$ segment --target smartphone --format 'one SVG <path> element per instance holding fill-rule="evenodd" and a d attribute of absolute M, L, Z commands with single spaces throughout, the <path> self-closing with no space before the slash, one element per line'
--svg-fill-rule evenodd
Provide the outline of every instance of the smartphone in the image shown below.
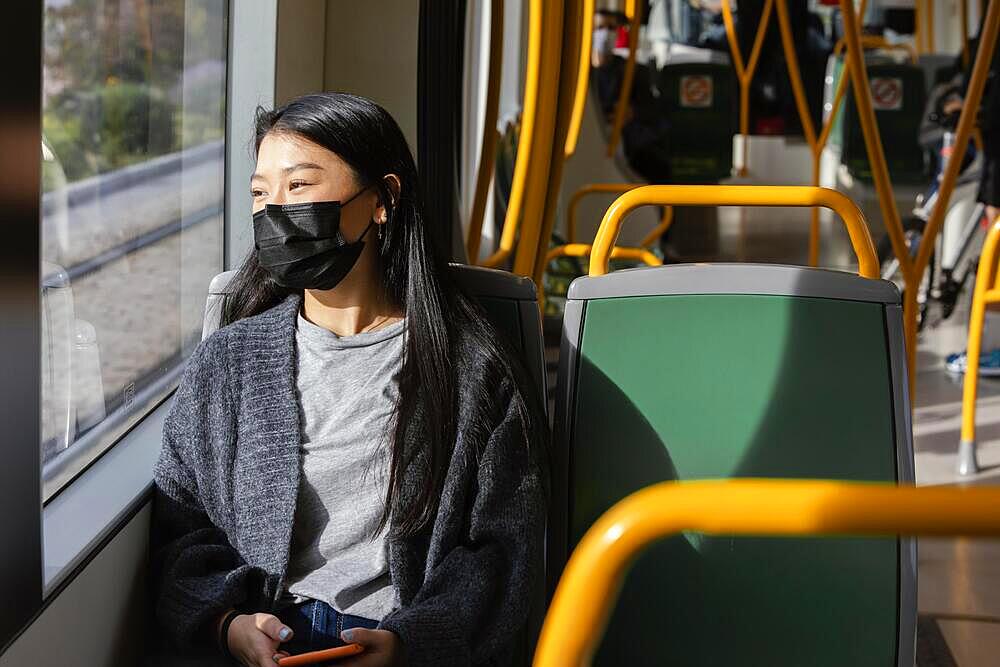
<path fill-rule="evenodd" d="M 348 644 L 341 647 L 310 652 L 279 658 L 277 665 L 281 667 L 295 667 L 303 665 L 309 665 L 332 661 L 359 654 L 364 650 L 362 646 L 358 644 Z"/>

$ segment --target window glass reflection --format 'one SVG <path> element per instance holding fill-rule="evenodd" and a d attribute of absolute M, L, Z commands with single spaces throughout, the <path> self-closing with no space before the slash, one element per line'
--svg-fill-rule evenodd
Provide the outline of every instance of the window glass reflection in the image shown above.
<path fill-rule="evenodd" d="M 210 278 L 222 269 L 227 13 L 225 0 L 45 0 L 43 98 L 42 286 L 43 392 L 42 450 L 48 498 L 60 480 L 69 478 L 168 392 L 182 361 L 199 339 L 205 290 Z"/>

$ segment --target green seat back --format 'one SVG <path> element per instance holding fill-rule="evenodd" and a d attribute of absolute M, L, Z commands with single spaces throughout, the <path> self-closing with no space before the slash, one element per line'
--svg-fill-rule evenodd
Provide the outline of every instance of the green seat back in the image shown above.
<path fill-rule="evenodd" d="M 732 137 L 737 131 L 737 94 L 735 77 L 731 66 L 711 63 L 666 64 L 660 71 L 658 77 L 661 101 L 669 122 L 669 140 L 671 175 L 672 182 L 693 184 L 702 183 L 713 183 L 730 176 L 732 167 Z"/>
<path fill-rule="evenodd" d="M 923 184 L 926 180 L 923 149 L 918 144 L 919 129 L 926 99 L 925 78 L 922 69 L 917 66 L 894 64 L 869 64 L 867 68 L 872 90 L 873 105 L 889 173 L 894 183 L 905 184 Z M 854 176 L 866 182 L 872 182 L 872 175 L 852 89 L 845 95 L 843 126 L 843 144 L 842 161 Z"/>
<path fill-rule="evenodd" d="M 534 282 L 530 279 L 504 271 L 459 264 L 450 264 L 451 277 L 465 293 L 476 300 L 499 333 L 504 336 L 519 355 L 526 371 L 534 382 L 538 397 L 544 404 L 546 395 L 546 378 L 541 318 L 537 300 L 537 293 Z"/>
<path fill-rule="evenodd" d="M 659 481 L 741 477 L 819 478 L 844 480 L 897 481 L 900 457 L 896 421 L 901 400 L 901 371 L 891 363 L 886 308 L 898 319 L 898 295 L 889 284 L 826 271 L 770 266 L 677 266 L 634 270 L 578 280 L 571 289 L 567 310 L 556 441 L 568 468 L 568 541 L 571 549 L 601 514 L 628 494 Z M 645 552 L 631 569 L 594 664 L 771 665 L 896 665 L 899 644 L 900 546 L 896 539 L 773 539 L 690 534 L 664 539 Z M 815 290 L 801 284 L 811 278 L 820 284 Z M 894 343 L 901 356 L 900 327 Z M 775 280 L 788 288 L 774 289 Z"/>

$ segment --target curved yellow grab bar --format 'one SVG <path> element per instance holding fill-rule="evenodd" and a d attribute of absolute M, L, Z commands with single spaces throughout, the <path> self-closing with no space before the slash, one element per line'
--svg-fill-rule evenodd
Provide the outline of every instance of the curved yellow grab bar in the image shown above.
<path fill-rule="evenodd" d="M 912 63 L 915 64 L 918 62 L 918 55 L 915 49 L 911 44 L 905 43 L 890 43 L 884 37 L 876 35 L 861 35 L 861 44 L 862 48 L 887 50 L 894 51 L 904 51 L 909 55 Z M 834 55 L 839 56 L 843 51 L 846 46 L 846 40 L 842 36 L 837 42 L 834 49 Z"/>
<path fill-rule="evenodd" d="M 984 241 L 978 266 L 969 322 L 966 352 L 967 366 L 964 379 L 963 392 L 961 435 L 957 471 L 964 476 L 979 472 L 979 467 L 976 450 L 976 434 L 975 417 L 978 392 L 978 376 L 985 312 L 987 305 L 1000 301 L 1000 272 L 998 250 L 1000 250 L 1000 217 L 991 224 Z"/>
<path fill-rule="evenodd" d="M 629 11 L 630 22 L 629 33 L 629 54 L 625 64 L 618 102 L 616 108 L 607 148 L 607 156 L 613 157 L 620 141 L 633 86 L 635 70 L 638 40 L 641 23 L 642 11 L 640 3 L 630 0 Z"/>
<path fill-rule="evenodd" d="M 593 19 L 595 8 L 595 0 L 583 0 L 581 23 L 581 31 L 579 59 L 572 112 L 563 155 L 568 158 L 575 153 L 587 100 L 591 62 Z"/>
<path fill-rule="evenodd" d="M 655 255 L 645 248 L 621 247 L 617 246 L 612 249 L 609 259 L 622 259 L 642 262 L 649 266 L 660 266 L 663 262 Z M 546 256 L 546 264 L 560 257 L 586 257 L 592 253 L 592 244 L 573 243 L 552 248 Z"/>
<path fill-rule="evenodd" d="M 773 480 L 717 480 L 661 483 L 636 492 L 613 506 L 589 529 L 569 559 L 547 614 L 533 662 L 535 667 L 588 665 L 598 644 L 624 578 L 624 570 L 643 548 L 660 537 L 684 531 L 726 535 L 1000 535 L 1000 489 L 978 488 L 906 487 L 869 483 Z"/>
<path fill-rule="evenodd" d="M 484 121 L 478 169 L 466 247 L 468 262 L 473 265 L 477 263 L 480 248 L 483 223 L 488 195 L 495 168 L 495 160 L 497 144 L 497 126 L 503 45 L 503 28 L 504 0 L 491 0 L 489 60 L 488 65 L 487 91 L 484 114 Z"/>
<path fill-rule="evenodd" d="M 879 264 L 864 215 L 852 201 L 837 191 L 825 188 L 802 186 L 719 186 L 657 185 L 637 188 L 620 196 L 607 211 L 602 221 L 594 243 L 589 273 L 592 277 L 607 274 L 610 248 L 615 245 L 624 216 L 636 208 L 646 205 L 701 206 L 822 206 L 836 211 L 844 221 L 859 264 L 859 274 L 868 278 L 879 278 Z"/>
<path fill-rule="evenodd" d="M 573 194 L 567 207 L 567 230 L 568 244 L 552 248 L 545 257 L 546 266 L 553 260 L 563 256 L 574 257 L 584 257 L 592 254 L 592 244 L 576 243 L 577 231 L 577 211 L 579 202 L 587 195 L 601 193 L 620 193 L 646 186 L 630 183 L 599 183 L 584 185 Z M 662 266 L 662 261 L 647 249 L 669 229 L 673 221 L 673 207 L 667 206 L 657 226 L 649 232 L 637 247 L 614 246 L 609 259 L 623 259 L 643 262 L 649 266 Z"/>
<path fill-rule="evenodd" d="M 499 266 L 510 257 L 517 234 L 526 187 L 537 115 L 540 83 L 540 73 L 542 56 L 543 0 L 529 0 L 529 32 L 523 106 L 517 152 L 509 200 L 498 250 L 482 262 L 482 266 L 495 267 Z M 469 256 L 470 262 L 475 262 L 475 257 Z"/>
<path fill-rule="evenodd" d="M 596 183 L 583 185 L 572 195 L 567 206 L 567 240 L 571 243 L 577 243 L 578 216 L 577 212 L 580 201 L 588 195 L 602 193 L 623 193 L 639 187 L 644 187 L 644 184 L 628 183 Z"/>

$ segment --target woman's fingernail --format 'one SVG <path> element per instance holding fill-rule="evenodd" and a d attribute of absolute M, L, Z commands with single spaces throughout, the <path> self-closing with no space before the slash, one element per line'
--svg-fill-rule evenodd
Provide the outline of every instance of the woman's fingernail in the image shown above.
<path fill-rule="evenodd" d="M 349 629 L 342 632 L 342 639 L 346 642 L 352 642 L 354 639 L 354 635 L 352 630 Z"/>
<path fill-rule="evenodd" d="M 292 633 L 291 629 L 287 627 L 283 627 L 279 632 L 279 638 L 283 641 L 288 640 Z"/>
<path fill-rule="evenodd" d="M 279 660 L 282 656 L 280 654 L 276 654 L 272 656 L 272 660 L 276 663 L 278 663 Z"/>

